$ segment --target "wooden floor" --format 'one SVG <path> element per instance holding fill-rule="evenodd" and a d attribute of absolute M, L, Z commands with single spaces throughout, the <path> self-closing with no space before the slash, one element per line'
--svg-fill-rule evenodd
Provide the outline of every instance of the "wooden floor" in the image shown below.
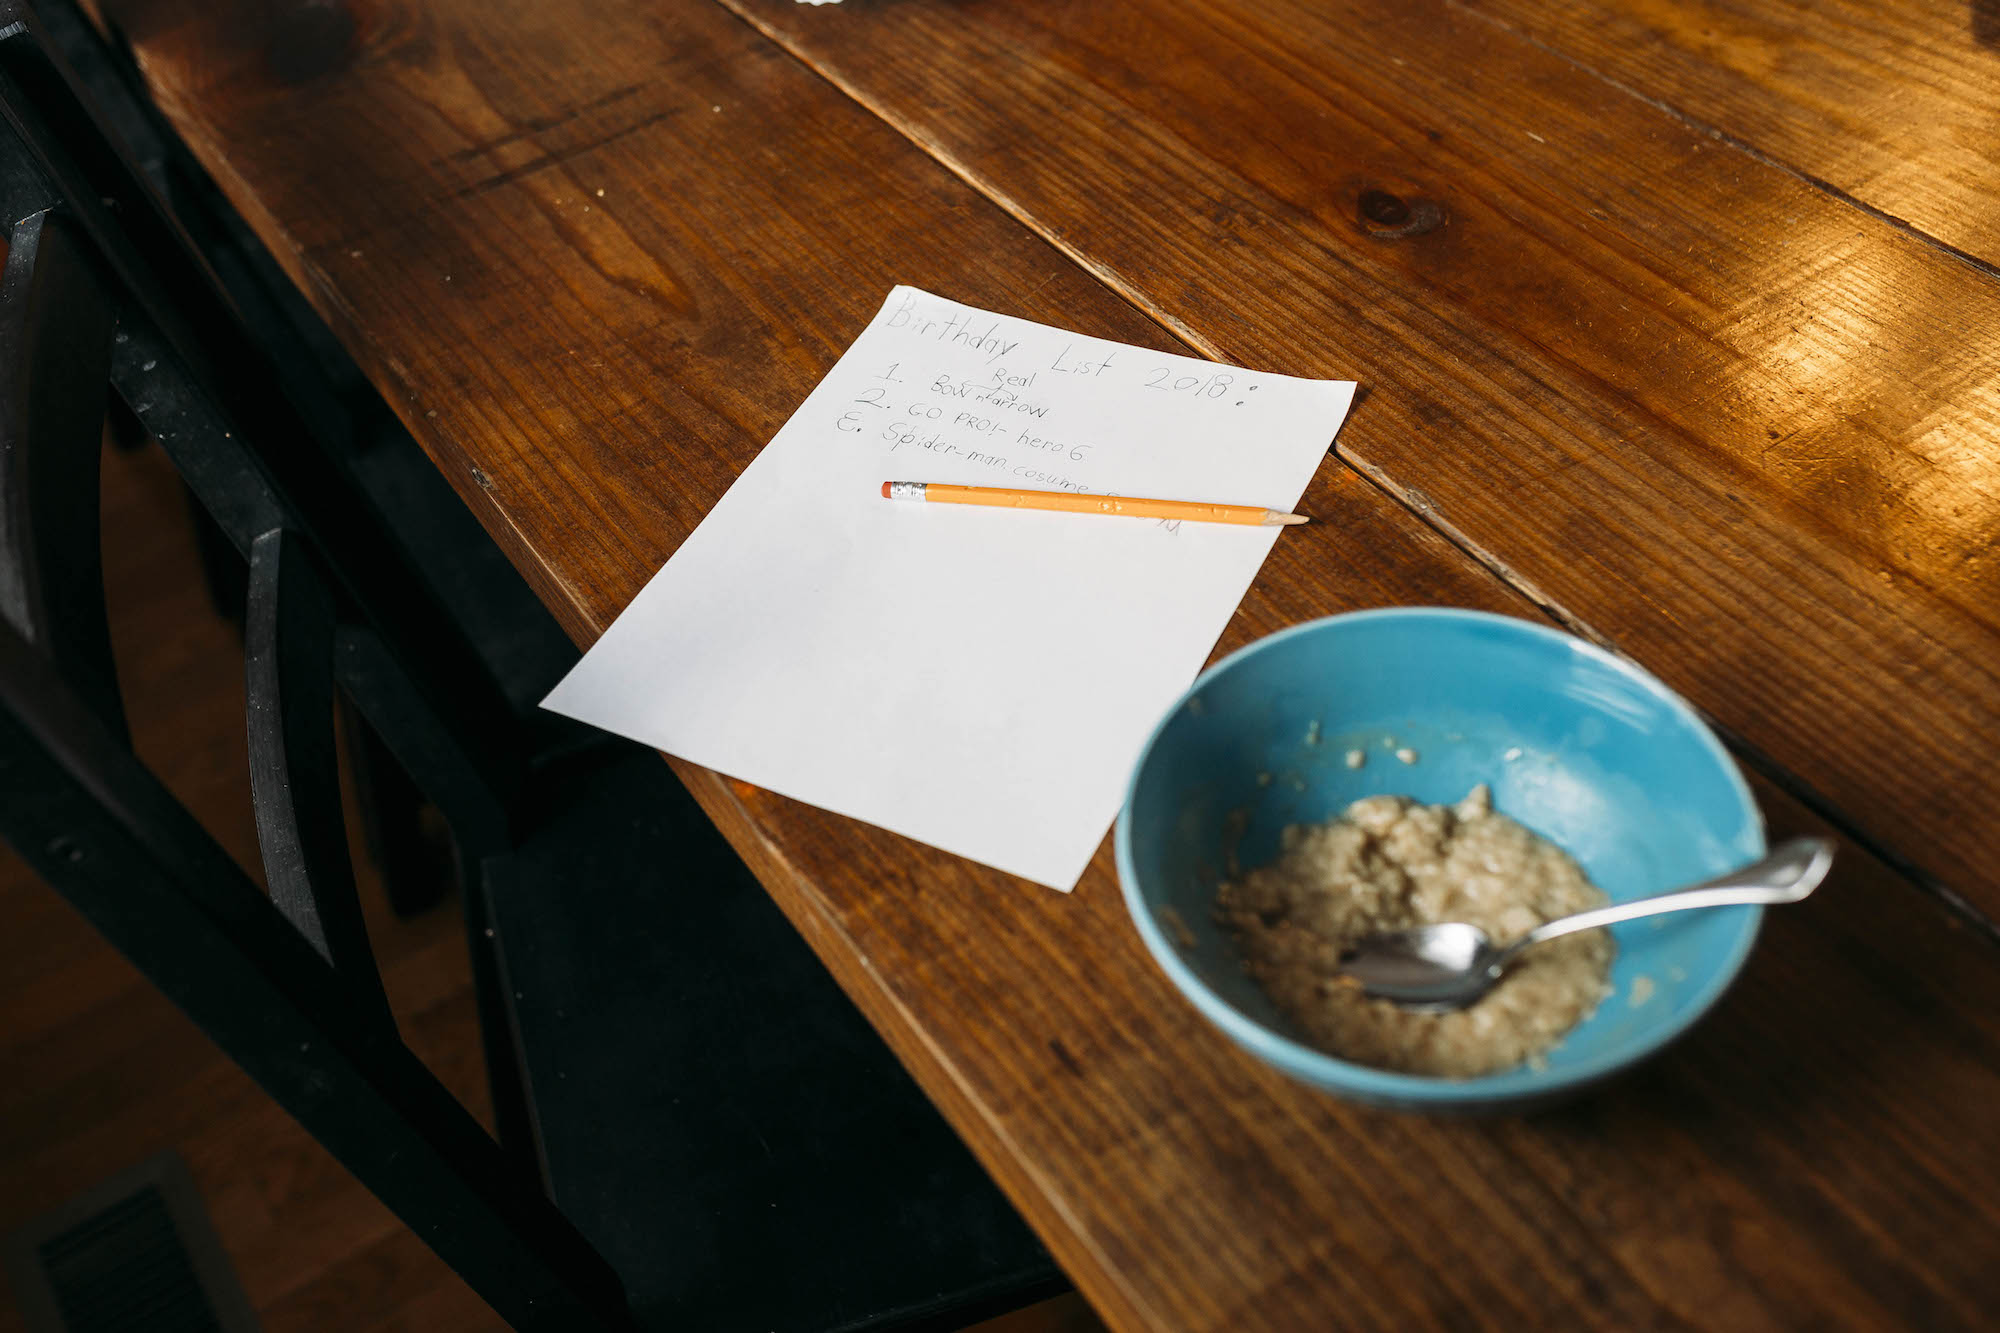
<path fill-rule="evenodd" d="M 0 847 L 0 1235 L 125 1168 L 169 1148 L 181 1153 L 194 1174 L 225 1248 L 266 1333 L 493 1330 L 501 1323 L 467 1287 L 4 847 Z M 106 571 L 123 686 L 139 752 L 253 875 L 257 859 L 248 801 L 240 646 L 235 629 L 213 613 L 202 589 L 179 484 L 156 449 L 106 452 Z M 453 903 L 409 921 L 394 919 L 371 884 L 363 884 L 370 929 L 398 1020 L 412 1049 L 478 1114 L 486 1114 L 468 964 Z M 1081 1333 L 1101 1327 L 1079 1300 L 1069 1296 L 981 1326 L 980 1333 Z M 0 1333 L 18 1333 L 24 1326 L 0 1272 Z"/>

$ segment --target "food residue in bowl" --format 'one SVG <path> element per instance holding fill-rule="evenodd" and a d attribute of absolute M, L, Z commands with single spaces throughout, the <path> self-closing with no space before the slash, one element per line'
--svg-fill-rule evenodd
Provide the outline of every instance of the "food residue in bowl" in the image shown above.
<path fill-rule="evenodd" d="M 1601 929 L 1564 937 L 1527 951 L 1487 997 L 1460 1012 L 1426 1013 L 1372 998 L 1334 976 L 1340 953 L 1370 933 L 1438 922 L 1466 921 L 1483 928 L 1501 946 L 1548 920 L 1602 904 L 1607 898 L 1559 847 L 1491 808 L 1490 792 L 1483 783 L 1455 805 L 1425 805 L 1395 794 L 1364 797 L 1324 824 L 1287 827 L 1278 859 L 1221 885 L 1216 916 L 1235 935 L 1248 970 L 1309 1042 L 1338 1057 L 1388 1070 L 1466 1078 L 1537 1060 L 1606 997 L 1613 944 Z"/>
<path fill-rule="evenodd" d="M 1178 912 L 1172 906 L 1163 906 L 1158 910 L 1157 917 L 1162 926 L 1170 935 L 1177 948 L 1186 954 L 1197 948 L 1198 940 L 1191 928 Z"/>

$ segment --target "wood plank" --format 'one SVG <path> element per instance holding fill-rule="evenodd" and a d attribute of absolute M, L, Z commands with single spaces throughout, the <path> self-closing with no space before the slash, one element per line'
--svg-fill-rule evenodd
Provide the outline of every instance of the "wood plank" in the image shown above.
<path fill-rule="evenodd" d="M 1990 1283 L 1992 1202 L 1968 1180 L 2000 1168 L 1985 1109 L 2000 1087 L 2000 1028 L 1969 997 L 1995 998 L 1991 946 L 1929 909 L 1914 891 L 1847 846 L 1838 876 L 1800 912 L 1775 913 L 1741 985 L 1707 1024 L 1647 1070 L 1567 1108 L 1529 1119 L 1465 1122 L 1364 1111 L 1303 1091 L 1227 1045 L 1154 972 L 1125 919 L 1106 856 L 1067 901 L 867 831 L 831 844 L 814 810 L 719 782 L 696 789 L 830 963 L 857 959 L 842 974 L 915 1066 L 945 1073 L 928 1088 L 987 1156 L 1028 1212 L 1061 1247 L 1065 1265 L 1113 1327 L 1169 1330 L 1485 1328 L 1980 1328 Z M 1824 828 L 1785 796 L 1757 784 L 1775 837 Z M 832 878 L 861 873 L 880 886 L 864 912 L 820 894 Z"/>
<path fill-rule="evenodd" d="M 1123 915 L 1105 850 L 1075 896 L 1064 897 L 682 764 L 703 804 L 1116 1327 L 1142 1329 L 1671 1326 L 1727 1310 L 1745 1327 L 1899 1320 L 1945 1327 L 1977 1319 L 2000 1164 L 1980 1110 L 2000 1093 L 2000 975 L 1989 946 L 1850 846 L 1836 884 L 1774 924 L 1728 1010 L 1643 1074 L 1550 1117 L 1484 1122 L 1409 1119 L 1357 1109 L 1286 1083 L 1205 1027 L 1147 960 Z M 1161 329 L 742 26 L 699 4 L 600 5 L 577 12 L 446 0 L 382 12 L 342 66 L 290 87 L 269 73 L 257 28 L 202 15 L 134 32 L 148 72 L 180 127 L 580 640 L 599 633 L 795 405 L 898 279 L 1105 336 L 1167 347 Z M 1318 522 L 1283 541 L 1224 638 L 1229 646 L 1313 614 L 1392 601 L 1532 609 L 1353 472 L 1329 465 L 1307 493 Z M 1785 798 L 1765 792 L 1777 834 L 1811 825 Z"/>
<path fill-rule="evenodd" d="M 2000 282 L 1635 99 L 1517 36 L 1439 0 L 1030 6 L 801 7 L 781 0 L 725 0 L 1207 354 L 1298 374 L 1357 376 L 1372 392 L 1340 436 L 1342 455 L 1566 622 L 1637 657 L 1859 830 L 1992 913 L 2000 913 L 2000 862 L 1990 855 L 1988 797 L 2000 750 Z"/>
<path fill-rule="evenodd" d="M 1987 264 L 2000 264 L 2000 3 L 1992 0 L 1559 0 L 1456 0 L 1642 96 L 1739 142 Z"/>

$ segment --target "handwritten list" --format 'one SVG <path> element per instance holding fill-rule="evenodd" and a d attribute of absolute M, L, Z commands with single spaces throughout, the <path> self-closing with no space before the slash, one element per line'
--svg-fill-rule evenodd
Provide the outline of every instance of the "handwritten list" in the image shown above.
<path fill-rule="evenodd" d="M 1115 816 L 1130 768 L 1152 726 L 1196 674 L 1278 536 L 1279 530 L 885 501 L 880 484 L 895 479 L 1293 507 L 1350 407 L 1353 383 L 1274 376 L 1098 339 L 896 287 L 870 324 L 680 548 L 548 699 L 545 706 L 757 785 L 897 832 L 1056 888 L 1072 888 Z"/>

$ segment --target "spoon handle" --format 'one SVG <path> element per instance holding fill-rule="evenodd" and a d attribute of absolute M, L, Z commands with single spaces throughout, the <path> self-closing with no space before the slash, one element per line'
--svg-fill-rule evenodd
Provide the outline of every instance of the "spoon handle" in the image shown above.
<path fill-rule="evenodd" d="M 1812 837 L 1789 840 L 1763 860 L 1692 887 L 1625 901 L 1555 919 L 1530 932 L 1505 951 L 1508 955 L 1535 944 L 1579 931 L 1669 912 L 1725 906 L 1790 903 L 1806 898 L 1824 878 L 1832 864 L 1834 844 L 1829 839 Z"/>

